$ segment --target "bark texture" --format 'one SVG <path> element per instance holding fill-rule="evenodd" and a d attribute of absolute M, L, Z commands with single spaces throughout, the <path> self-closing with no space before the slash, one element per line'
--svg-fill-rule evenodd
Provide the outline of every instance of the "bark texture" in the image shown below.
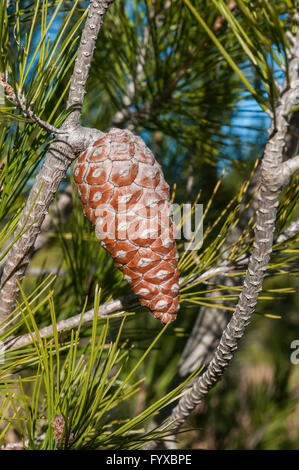
<path fill-rule="evenodd" d="M 255 310 L 259 294 L 262 289 L 263 281 L 272 251 L 273 239 L 275 228 L 276 217 L 282 183 L 286 183 L 283 173 L 283 158 L 290 117 L 290 112 L 298 103 L 299 55 L 299 30 L 289 54 L 289 80 L 285 80 L 275 112 L 275 118 L 270 127 L 267 141 L 261 165 L 261 182 L 258 194 L 258 208 L 256 214 L 256 223 L 253 248 L 240 297 L 233 315 L 222 335 L 220 342 L 210 363 L 204 374 L 194 381 L 192 386 L 180 400 L 168 419 L 168 423 L 173 423 L 174 428 L 180 427 L 195 408 L 203 399 L 209 391 L 220 379 L 231 360 L 245 331 L 246 327 L 250 322 L 252 314 Z"/>
<path fill-rule="evenodd" d="M 109 6 L 114 0 L 91 1 L 79 47 L 71 83 L 67 107 L 71 112 L 60 129 L 59 135 L 51 145 L 41 170 L 37 176 L 21 216 L 15 235 L 23 233 L 13 246 L 8 256 L 1 279 L 0 322 L 4 320 L 15 308 L 18 291 L 17 282 L 21 282 L 28 264 L 35 241 L 40 231 L 43 221 L 54 196 L 66 174 L 67 169 L 78 154 L 103 135 L 102 131 L 82 128 L 79 124 L 89 70 L 97 36 L 103 23 L 104 16 Z"/>
<path fill-rule="evenodd" d="M 260 187 L 257 198 L 256 226 L 255 228 L 253 249 L 250 257 L 242 291 L 232 317 L 222 335 L 218 346 L 205 372 L 193 381 L 192 385 L 181 398 L 176 406 L 162 425 L 173 433 L 182 426 L 187 418 L 213 387 L 218 383 L 233 357 L 234 352 L 237 348 L 247 326 L 250 322 L 252 314 L 255 310 L 259 294 L 262 289 L 263 281 L 272 251 L 273 241 L 277 211 L 282 184 L 287 184 L 283 162 L 291 111 L 298 104 L 299 98 L 298 94 L 299 86 L 299 30 L 291 42 L 292 46 L 288 52 L 289 73 L 281 89 L 280 96 L 275 109 L 275 117 L 270 127 L 260 170 Z M 145 447 L 145 449 L 154 449 L 158 443 L 154 442 Z M 287 166 L 288 170 L 292 167 L 292 171 L 296 171 L 297 167 L 296 159 L 294 164 Z M 291 177 L 291 170 L 287 176 Z"/>

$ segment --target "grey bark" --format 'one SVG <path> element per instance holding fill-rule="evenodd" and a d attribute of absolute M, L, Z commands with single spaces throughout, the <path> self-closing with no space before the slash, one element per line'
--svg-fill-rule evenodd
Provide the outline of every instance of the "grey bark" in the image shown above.
<path fill-rule="evenodd" d="M 284 242 L 293 237 L 299 232 L 299 219 L 298 219 L 294 221 L 286 228 L 286 230 L 279 235 L 276 241 L 277 243 L 281 243 Z"/>

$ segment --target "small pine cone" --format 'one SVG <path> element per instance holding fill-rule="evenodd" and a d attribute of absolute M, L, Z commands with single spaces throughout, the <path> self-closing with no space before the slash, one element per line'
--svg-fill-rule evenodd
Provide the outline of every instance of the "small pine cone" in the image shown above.
<path fill-rule="evenodd" d="M 82 202 L 85 214 L 95 227 L 95 231 L 103 246 L 113 257 L 115 265 L 124 273 L 124 277 L 138 296 L 140 303 L 150 309 L 156 317 L 165 323 L 175 320 L 179 305 L 179 274 L 177 266 L 178 255 L 175 240 L 175 230 L 168 186 L 165 180 L 160 166 L 141 138 L 128 131 L 114 128 L 90 146 L 80 155 L 73 168 L 74 179 Z"/>
<path fill-rule="evenodd" d="M 65 436 L 63 437 L 65 426 L 65 421 L 64 417 L 60 414 L 55 416 L 52 423 L 53 431 L 53 435 L 57 443 L 62 443 L 64 446 L 66 442 L 66 438 Z M 70 445 L 73 441 L 74 436 L 72 432 L 68 438 L 68 444 Z"/>

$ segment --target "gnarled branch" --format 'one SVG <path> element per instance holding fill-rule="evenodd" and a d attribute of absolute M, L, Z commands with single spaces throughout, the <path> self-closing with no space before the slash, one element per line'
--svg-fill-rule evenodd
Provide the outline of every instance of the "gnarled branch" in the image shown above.
<path fill-rule="evenodd" d="M 29 227 L 24 234 L 13 246 L 9 254 L 3 273 L 1 281 L 0 321 L 4 320 L 14 308 L 18 291 L 17 280 L 21 282 L 30 259 L 30 254 L 34 245 L 36 238 L 39 233 L 45 216 L 57 190 L 66 173 L 67 169 L 78 153 L 88 146 L 91 142 L 96 140 L 103 135 L 99 130 L 81 128 L 79 123 L 89 70 L 97 37 L 103 22 L 104 16 L 109 6 L 115 0 L 91 0 L 89 8 L 87 18 L 81 38 L 72 78 L 67 107 L 71 112 L 60 129 L 66 134 L 62 137 L 57 137 L 51 145 L 42 168 L 36 178 L 21 216 L 16 233 L 23 227 Z"/>
<path fill-rule="evenodd" d="M 298 103 L 299 53 L 299 30 L 289 53 L 289 81 L 285 80 L 276 109 L 276 127 L 272 121 L 261 165 L 261 182 L 258 197 L 258 209 L 256 215 L 256 222 L 254 244 L 244 282 L 243 289 L 239 297 L 238 303 L 232 317 L 223 333 L 219 344 L 212 359 L 203 375 L 195 379 L 192 386 L 179 401 L 168 418 L 163 424 L 170 423 L 172 429 L 175 430 L 182 426 L 189 415 L 204 398 L 212 387 L 217 384 L 229 364 L 256 307 L 259 293 L 262 289 L 263 281 L 272 251 L 277 209 L 283 181 L 283 154 L 290 116 L 290 112 Z"/>

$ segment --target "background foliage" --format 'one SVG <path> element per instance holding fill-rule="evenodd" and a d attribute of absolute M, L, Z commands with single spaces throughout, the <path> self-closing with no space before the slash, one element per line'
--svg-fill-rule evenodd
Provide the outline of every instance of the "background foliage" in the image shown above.
<path fill-rule="evenodd" d="M 126 0 L 114 3 L 107 15 L 94 55 L 83 112 L 83 125 L 104 130 L 112 126 L 129 128 L 143 137 L 161 164 L 176 203 L 197 202 L 204 204 L 204 242 L 197 254 L 184 251 L 183 243 L 179 241 L 181 277 L 199 275 L 220 263 L 224 247 L 232 263 L 251 248 L 253 220 L 245 217 L 252 197 L 248 193 L 248 181 L 257 158 L 261 156 L 269 120 L 265 111 L 273 112 L 279 83 L 286 72 L 283 67 L 288 43 L 286 31 L 294 28 L 292 15 L 298 6 L 296 1 L 241 0 L 234 2 L 196 0 L 188 2 Z M 37 337 L 31 344 L 10 350 L 0 366 L 1 412 L 0 443 L 22 441 L 27 448 L 139 448 L 157 435 L 149 427 L 153 414 L 180 394 L 186 383 L 175 388 L 173 382 L 180 357 L 201 307 L 217 305 L 230 311 L 229 301 L 238 299 L 244 267 L 237 267 L 231 275 L 240 278 L 240 284 L 228 294 L 213 280 L 183 286 L 181 309 L 176 323 L 165 329 L 139 306 L 133 306 L 124 317 L 114 314 L 109 320 L 100 319 L 64 335 L 55 331 L 56 322 L 130 293 L 129 288 L 107 254 L 100 246 L 83 214 L 74 189 L 72 210 L 53 219 L 54 230 L 46 234 L 49 242 L 36 252 L 22 286 L 17 323 L 0 336 L 2 340 L 13 332 L 23 334 L 53 323 L 55 333 L 45 340 Z M 298 325 L 298 280 L 297 275 L 298 235 L 288 241 L 275 245 L 265 284 L 252 325 L 229 371 L 188 425 L 192 429 L 178 437 L 178 446 L 185 448 L 282 449 L 299 447 L 298 412 L 298 368 L 290 363 L 290 345 Z M 46 0 L 12 2 L 6 12 L 5 0 L 0 1 L 0 71 L 6 74 L 15 90 L 20 88 L 39 116 L 57 127 L 64 121 L 67 92 L 87 2 Z M 51 141 L 51 136 L 26 119 L 7 100 L 0 106 L 1 186 L 0 210 L 2 247 L 10 238 L 31 185 Z M 278 235 L 298 214 L 298 177 L 294 177 L 281 201 L 277 231 Z M 242 236 L 232 243 L 230 235 L 237 224 L 242 226 Z M 59 435 L 57 416 L 62 416 L 66 426 L 63 436 Z M 74 182 L 70 172 L 60 191 Z M 198 364 L 197 374 L 204 364 Z"/>

